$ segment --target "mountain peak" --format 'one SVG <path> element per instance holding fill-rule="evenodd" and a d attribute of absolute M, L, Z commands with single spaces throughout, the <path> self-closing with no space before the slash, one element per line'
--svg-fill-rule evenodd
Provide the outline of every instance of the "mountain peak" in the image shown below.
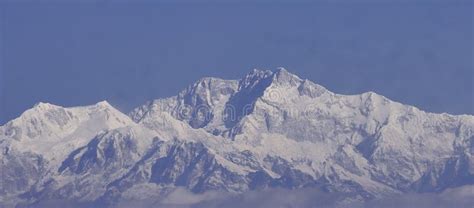
<path fill-rule="evenodd" d="M 30 110 L 43 111 L 47 111 L 57 109 L 67 109 L 69 108 L 44 102 L 39 102 L 35 104 Z M 99 102 L 98 103 L 87 106 L 81 106 L 71 107 L 71 109 L 94 107 L 95 108 L 102 108 L 100 109 L 107 108 L 114 108 L 108 101 L 104 100 Z"/>
<path fill-rule="evenodd" d="M 244 78 L 240 80 L 239 89 L 241 89 L 252 88 L 263 80 L 267 80 L 266 79 L 271 77 L 274 73 L 273 72 L 269 70 L 253 69 L 250 73 L 246 74 Z"/>
<path fill-rule="evenodd" d="M 178 95 L 178 99 L 182 99 L 184 104 L 194 106 L 203 104 L 208 105 L 212 105 L 216 102 L 223 96 L 227 96 L 233 93 L 236 89 L 238 84 L 236 80 L 226 80 L 218 78 L 210 77 L 206 77 L 201 79 L 200 79 L 187 87 L 185 90 L 181 91 Z"/>
<path fill-rule="evenodd" d="M 102 101 L 101 101 L 95 104 L 94 106 L 101 107 L 110 108 L 108 107 L 113 107 L 108 101 L 104 100 Z"/>
<path fill-rule="evenodd" d="M 270 70 L 264 69 L 254 68 L 252 71 L 247 74 L 247 75 L 251 75 L 251 76 L 259 74 L 270 74 L 274 73 Z"/>
<path fill-rule="evenodd" d="M 274 72 L 273 77 L 273 82 L 284 84 L 297 85 L 304 81 L 297 76 L 289 72 L 289 71 L 282 67 L 278 67 L 276 72 Z"/>
<path fill-rule="evenodd" d="M 64 107 L 48 103 L 44 102 L 38 102 L 32 107 L 24 111 L 20 116 L 21 117 L 27 117 L 35 115 L 42 115 L 48 112 L 60 110 L 64 108 Z"/>
<path fill-rule="evenodd" d="M 343 95 L 335 94 L 308 80 L 304 80 L 281 67 L 272 71 L 255 69 L 240 80 L 226 80 L 215 78 L 201 78 L 177 96 L 157 100 L 136 109 L 128 117 L 104 101 L 91 105 L 68 108 L 41 102 L 21 116 L 0 127 L 0 157 L 5 167 L 0 181 L 5 187 L 0 196 L 12 201 L 12 206 L 30 203 L 41 203 L 50 199 L 78 201 L 101 205 L 115 201 L 129 201 L 133 198 L 154 201 L 167 195 L 168 188 L 182 187 L 200 193 L 219 190 L 237 192 L 257 190 L 268 187 L 296 189 L 303 187 L 320 188 L 352 197 L 340 201 L 346 203 L 409 192 L 437 192 L 453 187 L 468 185 L 474 175 L 470 168 L 473 163 L 471 142 L 474 137 L 474 116 L 461 117 L 427 113 L 393 102 L 372 92 L 355 95 Z M 148 192 L 154 195 L 137 196 Z"/>
<path fill-rule="evenodd" d="M 252 71 L 245 75 L 244 79 L 247 78 L 259 77 L 260 78 L 271 76 L 274 72 L 273 72 L 270 70 L 254 68 Z"/>
<path fill-rule="evenodd" d="M 39 102 L 37 103 L 33 106 L 33 109 L 49 109 L 53 107 L 60 107 L 49 103 L 43 102 Z"/>
<path fill-rule="evenodd" d="M 194 88 L 199 87 L 204 87 L 208 86 L 210 82 L 221 80 L 221 79 L 213 77 L 204 77 L 197 80 L 197 81 L 190 85 L 191 86 Z"/>
<path fill-rule="evenodd" d="M 198 80 L 192 84 L 188 86 L 188 88 L 184 91 L 194 91 L 198 90 L 202 88 L 222 88 L 230 86 L 228 85 L 236 84 L 236 81 L 234 80 L 225 80 L 220 78 L 212 77 L 205 77 Z"/>
<path fill-rule="evenodd" d="M 291 73 L 286 69 L 283 67 L 277 67 L 275 71 L 266 70 L 258 69 L 254 69 L 244 77 L 241 81 L 244 86 L 247 87 L 250 85 L 257 83 L 268 78 L 271 83 L 267 83 L 269 84 L 273 83 L 282 84 L 286 84 L 295 85 L 300 83 L 304 80 L 300 79 L 297 75 Z"/>
<path fill-rule="evenodd" d="M 276 70 L 275 74 L 276 73 L 289 73 L 290 74 L 286 68 L 282 67 L 277 67 Z"/>

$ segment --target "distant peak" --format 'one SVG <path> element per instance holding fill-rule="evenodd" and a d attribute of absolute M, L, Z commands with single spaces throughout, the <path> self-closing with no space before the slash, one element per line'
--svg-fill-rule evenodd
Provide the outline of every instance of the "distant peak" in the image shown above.
<path fill-rule="evenodd" d="M 291 73 L 286 69 L 283 67 L 277 67 L 275 73 L 274 71 L 274 75 L 278 76 L 279 75 L 284 75 L 293 76 L 297 76 Z"/>
<path fill-rule="evenodd" d="M 262 85 L 268 86 L 272 83 L 278 85 L 287 85 L 298 86 L 304 81 L 297 76 L 291 73 L 283 67 L 279 67 L 274 71 L 258 69 L 254 69 L 249 73 L 242 79 L 240 81 L 240 88 L 250 88 L 260 83 L 267 83 Z"/>
<path fill-rule="evenodd" d="M 283 67 L 277 67 L 277 68 L 276 72 L 279 73 L 288 73 L 288 70 Z"/>
<path fill-rule="evenodd" d="M 269 70 L 261 69 L 254 68 L 251 72 L 246 75 L 246 77 L 262 77 L 269 76 L 274 73 L 273 72 Z"/>
<path fill-rule="evenodd" d="M 204 77 L 200 79 L 195 82 L 195 84 L 200 83 L 207 83 L 218 80 L 222 80 L 222 79 L 215 77 Z"/>
<path fill-rule="evenodd" d="M 215 83 L 220 83 L 235 82 L 235 80 L 225 80 L 220 78 L 212 77 L 205 77 L 198 80 L 189 86 L 191 88 L 197 88 L 202 87 L 207 88 L 211 85 Z"/>
<path fill-rule="evenodd" d="M 269 70 L 253 69 L 250 73 L 246 74 L 246 75 L 240 82 L 240 88 L 246 88 L 251 87 L 255 85 L 261 81 L 261 80 L 265 80 L 273 75 L 273 72 Z"/>
<path fill-rule="evenodd" d="M 104 100 L 102 101 L 101 101 L 97 103 L 94 105 L 91 106 L 102 109 L 111 109 L 109 108 L 115 109 L 108 101 Z"/>
<path fill-rule="evenodd" d="M 190 85 L 178 94 L 178 97 L 183 98 L 187 96 L 192 96 L 196 95 L 206 97 L 212 96 L 216 93 L 221 94 L 229 94 L 233 93 L 236 89 L 238 84 L 238 80 L 228 80 L 212 77 L 205 77 L 198 80 Z"/>
<path fill-rule="evenodd" d="M 96 102 L 96 106 L 111 106 L 109 102 L 105 100 L 101 101 L 97 103 Z"/>
<path fill-rule="evenodd" d="M 33 109 L 45 110 L 50 109 L 54 107 L 60 107 L 49 103 L 41 102 L 39 102 L 37 103 L 33 106 Z"/>
<path fill-rule="evenodd" d="M 47 107 L 51 105 L 51 104 L 43 102 L 39 102 L 35 104 L 34 107 Z"/>
<path fill-rule="evenodd" d="M 289 71 L 282 67 L 278 67 L 276 71 L 273 75 L 273 82 L 279 83 L 282 84 L 282 83 L 286 84 L 295 85 L 300 84 L 303 80 L 298 77 L 298 76 L 291 73 Z"/>

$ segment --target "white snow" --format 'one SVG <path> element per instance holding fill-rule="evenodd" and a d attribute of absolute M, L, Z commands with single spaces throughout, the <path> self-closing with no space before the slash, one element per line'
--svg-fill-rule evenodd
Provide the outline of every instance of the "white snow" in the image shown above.
<path fill-rule="evenodd" d="M 44 156 L 54 170 L 74 150 L 87 144 L 97 135 L 118 133 L 130 135 L 137 141 L 139 151 L 144 155 L 152 146 L 152 139 L 156 137 L 165 142 L 176 139 L 188 142 L 202 143 L 215 157 L 216 162 L 233 172 L 243 176 L 258 169 L 233 162 L 228 157 L 234 154 L 248 151 L 255 157 L 261 168 L 273 178 L 281 177 L 264 160 L 268 157 L 281 158 L 291 163 L 291 167 L 315 178 L 333 176 L 355 182 L 374 195 L 382 196 L 400 192 L 395 187 L 400 181 L 415 182 L 434 167 L 441 167 L 450 159 L 465 155 L 470 165 L 470 173 L 474 173 L 473 163 L 474 116 L 427 113 L 414 107 L 395 102 L 373 92 L 369 92 L 358 95 L 342 95 L 331 92 L 321 86 L 298 77 L 281 68 L 277 72 L 254 70 L 239 81 L 204 78 L 191 85 L 177 96 L 152 101 L 132 111 L 128 116 L 120 112 L 105 101 L 90 106 L 66 108 L 46 103 L 39 103 L 15 119 L 0 127 L 0 146 L 4 155 L 12 149 L 21 152 L 31 152 Z M 225 125 L 223 113 L 230 99 L 242 89 L 262 90 L 263 94 L 245 104 L 252 105 L 254 110 L 233 125 Z M 193 110 L 203 106 L 209 108 L 214 116 L 200 127 L 190 126 L 194 119 L 201 119 L 182 115 L 182 110 Z M 146 184 L 137 184 L 127 191 L 127 195 L 134 195 L 135 189 L 142 187 L 152 190 L 161 190 L 162 186 Z M 253 89 L 259 82 L 271 78 L 271 83 L 264 89 Z M 57 180 L 60 184 L 74 180 L 57 175 Z"/>

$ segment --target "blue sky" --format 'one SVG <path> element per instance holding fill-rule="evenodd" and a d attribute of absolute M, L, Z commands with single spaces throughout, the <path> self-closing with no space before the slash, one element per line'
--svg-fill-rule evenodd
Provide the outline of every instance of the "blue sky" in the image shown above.
<path fill-rule="evenodd" d="M 254 68 L 273 69 L 282 65 L 291 72 L 320 84 L 337 93 L 351 94 L 374 91 L 397 101 L 416 106 L 426 111 L 459 114 L 474 114 L 473 81 L 474 66 L 473 59 L 473 3 L 436 3 L 425 1 L 414 3 L 368 3 L 269 3 L 152 3 L 146 2 L 130 4 L 105 1 L 98 3 L 58 3 L 52 0 L 40 3 L 0 1 L 0 84 L 0 124 L 4 123 L 40 101 L 66 106 L 87 105 L 103 100 L 108 100 L 122 111 L 126 111 L 151 99 L 175 95 L 193 81 L 205 76 L 213 76 L 236 80 Z"/>

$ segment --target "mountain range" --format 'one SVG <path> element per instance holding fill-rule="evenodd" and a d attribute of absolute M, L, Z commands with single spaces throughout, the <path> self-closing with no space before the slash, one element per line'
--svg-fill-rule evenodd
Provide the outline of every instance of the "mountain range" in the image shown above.
<path fill-rule="evenodd" d="M 279 68 L 275 71 L 253 70 L 240 80 L 226 80 L 208 77 L 198 80 L 173 97 L 153 100 L 124 114 L 105 101 L 93 105 L 67 108 L 47 103 L 39 103 L 19 116 L 0 127 L 0 204 L 4 207 L 46 207 L 56 202 L 105 207 L 119 207 L 128 202 L 146 201 L 150 204 L 162 203 L 178 190 L 201 196 L 207 193 L 225 193 L 231 195 L 272 189 L 291 190 L 314 190 L 332 195 L 335 206 L 343 206 L 411 193 L 441 193 L 463 187 L 465 196 L 474 199 L 474 116 L 429 113 L 412 106 L 401 104 L 373 92 L 354 95 L 336 94 L 317 84 Z"/>

